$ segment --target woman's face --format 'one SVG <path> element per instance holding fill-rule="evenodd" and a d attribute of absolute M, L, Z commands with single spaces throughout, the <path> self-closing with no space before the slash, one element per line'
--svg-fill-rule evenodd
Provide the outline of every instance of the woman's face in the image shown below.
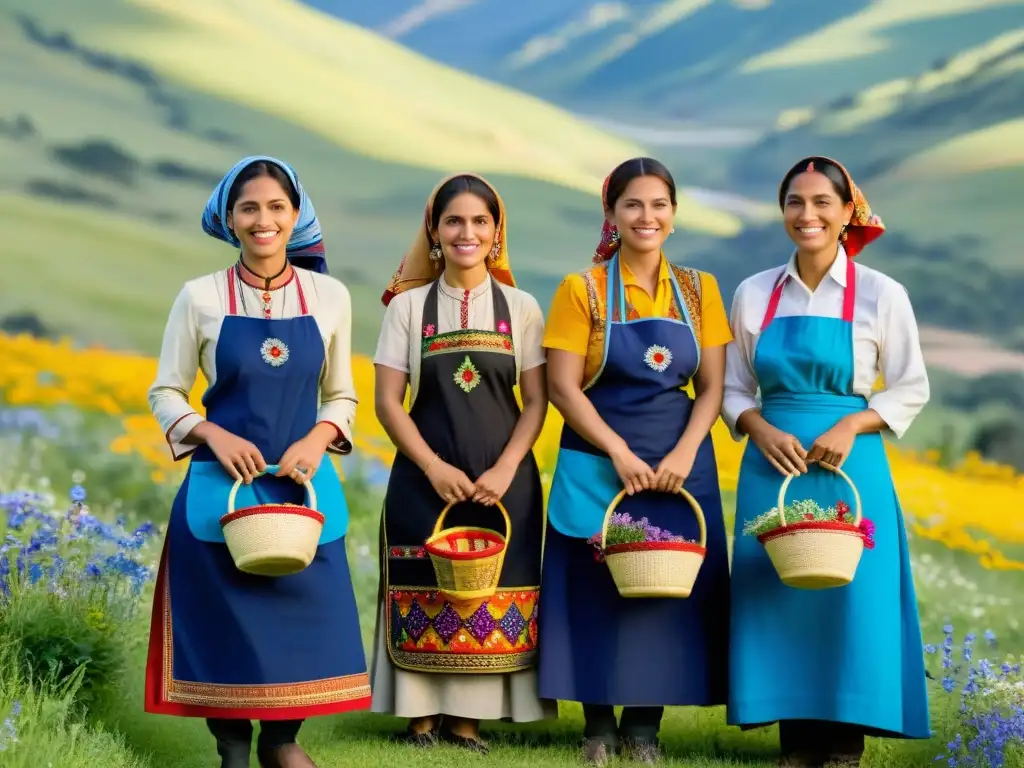
<path fill-rule="evenodd" d="M 854 207 L 852 203 L 843 204 L 831 181 L 823 174 L 816 172 L 803 172 L 792 179 L 783 202 L 784 223 L 788 234 L 799 249 L 810 252 L 833 248 L 839 240 L 844 226 L 850 222 Z"/>
<path fill-rule="evenodd" d="M 609 221 L 617 227 L 622 245 L 632 252 L 637 253 L 660 251 L 671 230 L 676 208 L 671 202 L 669 186 L 659 178 L 652 176 L 643 176 L 632 180 L 616 202 L 613 210 L 607 214 Z"/>
<path fill-rule="evenodd" d="M 439 242 L 447 265 L 453 265 L 463 270 L 468 270 L 478 266 L 488 257 L 496 237 L 497 225 L 485 201 L 469 192 L 458 195 L 452 199 L 440 217 L 437 231 L 433 233 L 434 242 Z"/>
<path fill-rule="evenodd" d="M 253 258 L 264 259 L 279 256 L 285 249 L 293 231 L 299 212 L 292 204 L 286 192 L 275 178 L 260 175 L 244 184 L 232 210 L 228 212 L 227 223 L 239 240 L 244 251 Z"/>

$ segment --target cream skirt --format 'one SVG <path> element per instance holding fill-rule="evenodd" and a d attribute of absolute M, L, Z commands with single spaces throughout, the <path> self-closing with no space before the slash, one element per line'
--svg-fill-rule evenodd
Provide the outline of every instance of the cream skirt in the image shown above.
<path fill-rule="evenodd" d="M 383 606 L 378 613 L 374 645 L 374 659 L 371 672 L 372 712 L 407 718 L 430 717 L 438 714 L 477 720 L 506 720 L 519 723 L 558 718 L 557 701 L 541 700 L 538 696 L 536 669 L 504 674 L 453 674 L 412 672 L 397 668 L 391 662 L 385 642 L 386 624 Z"/>

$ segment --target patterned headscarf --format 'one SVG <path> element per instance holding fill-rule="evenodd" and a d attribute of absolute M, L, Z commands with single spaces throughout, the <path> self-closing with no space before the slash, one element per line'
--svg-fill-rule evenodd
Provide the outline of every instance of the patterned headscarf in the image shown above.
<path fill-rule="evenodd" d="M 845 167 L 836 160 L 826 157 L 820 157 L 836 166 L 842 173 L 846 180 L 854 206 L 854 211 L 850 221 L 843 231 L 841 239 L 845 251 L 848 257 L 853 259 L 869 244 L 880 237 L 885 231 L 885 226 L 879 216 L 873 214 L 866 198 L 858 187 Z M 812 172 L 816 171 L 813 160 L 808 165 L 805 172 Z M 780 184 L 779 195 L 785 193 Z"/>
<path fill-rule="evenodd" d="M 313 205 L 300 183 L 294 170 L 287 164 L 275 158 L 264 156 L 250 156 L 236 163 L 214 189 L 205 207 L 202 218 L 202 229 L 209 235 L 240 248 L 240 242 L 227 225 L 227 199 L 232 185 L 240 173 L 255 162 L 266 162 L 278 166 L 288 177 L 298 193 L 300 201 L 298 218 L 286 248 L 289 261 L 295 266 L 327 275 L 328 270 L 320 225 Z"/>
<path fill-rule="evenodd" d="M 619 234 L 616 226 L 609 222 L 606 216 L 603 223 L 601 238 L 593 258 L 593 263 L 599 264 L 610 259 L 618 251 L 620 244 Z M 601 198 L 602 202 L 602 210 L 606 211 L 608 207 L 607 193 L 610 179 L 612 174 L 610 172 L 603 182 Z"/>
<path fill-rule="evenodd" d="M 494 192 L 499 208 L 499 220 L 496 235 L 497 252 L 486 257 L 487 268 L 491 276 L 500 282 L 511 287 L 516 286 L 509 262 L 507 240 L 507 218 L 504 204 L 493 185 L 477 174 L 459 172 L 444 179 L 432 190 L 425 209 L 423 223 L 412 245 L 405 255 L 382 296 L 382 302 L 386 307 L 394 297 L 400 293 L 432 282 L 440 276 L 444 267 L 444 256 L 436 262 L 429 257 L 434 244 L 431 234 L 431 223 L 434 202 L 440 189 L 451 179 L 461 176 L 470 176 L 484 183 Z"/>

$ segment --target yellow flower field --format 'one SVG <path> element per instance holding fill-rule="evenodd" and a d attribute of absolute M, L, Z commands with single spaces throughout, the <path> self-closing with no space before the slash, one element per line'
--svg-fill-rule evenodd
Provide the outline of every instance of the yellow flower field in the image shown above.
<path fill-rule="evenodd" d="M 97 348 L 81 348 L 67 341 L 56 343 L 28 337 L 0 334 L 0 394 L 11 405 L 40 407 L 66 405 L 119 418 L 124 432 L 109 446 L 114 453 L 138 455 L 152 467 L 155 483 L 174 479 L 181 467 L 172 461 L 161 431 L 148 411 L 147 390 L 155 375 L 157 363 L 154 358 Z M 1024 478 L 1009 468 L 992 465 L 971 454 L 954 472 L 938 467 L 931 458 L 889 446 L 889 456 L 908 521 L 917 535 L 942 542 L 949 547 L 976 554 L 984 567 L 1005 570 L 1024 570 L 1024 563 L 1008 558 L 992 541 L 1011 546 L 1024 544 L 1024 517 L 1013 512 L 1024 508 Z M 369 358 L 358 356 L 354 360 L 354 379 L 360 397 L 355 426 L 355 446 L 361 455 L 390 465 L 394 450 L 375 417 L 373 401 L 373 365 Z M 714 430 L 722 488 L 735 491 L 743 444 L 733 441 L 720 421 Z M 535 451 L 544 474 L 553 471 L 561 425 L 560 416 L 552 409 Z M 200 376 L 191 394 L 193 405 L 202 413 L 201 397 L 206 385 Z"/>

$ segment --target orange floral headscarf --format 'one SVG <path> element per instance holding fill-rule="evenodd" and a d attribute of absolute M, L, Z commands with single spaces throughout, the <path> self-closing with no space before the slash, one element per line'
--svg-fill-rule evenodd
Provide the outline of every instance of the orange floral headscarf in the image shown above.
<path fill-rule="evenodd" d="M 873 213 L 866 198 L 844 166 L 836 160 L 826 157 L 810 158 L 805 172 L 815 172 L 814 160 L 826 160 L 837 167 L 845 177 L 854 205 L 854 212 L 848 225 L 844 228 L 841 239 L 845 252 L 850 259 L 854 258 L 868 245 L 883 235 L 886 228 L 880 217 Z M 779 194 L 781 198 L 785 191 L 780 183 Z"/>
<path fill-rule="evenodd" d="M 400 293 L 432 282 L 439 278 L 444 268 L 444 258 L 434 261 L 429 257 L 435 244 L 431 235 L 431 223 L 434 203 L 441 188 L 449 181 L 460 176 L 470 176 L 479 180 L 489 187 L 497 198 L 499 209 L 499 219 L 497 223 L 496 240 L 497 249 L 486 256 L 489 274 L 500 282 L 511 287 L 516 287 L 508 257 L 507 234 L 507 218 L 504 203 L 494 186 L 481 176 L 471 173 L 458 173 L 444 179 L 433 189 L 425 208 L 423 225 L 412 245 L 405 255 L 382 296 L 382 302 L 386 307 L 394 297 Z"/>

